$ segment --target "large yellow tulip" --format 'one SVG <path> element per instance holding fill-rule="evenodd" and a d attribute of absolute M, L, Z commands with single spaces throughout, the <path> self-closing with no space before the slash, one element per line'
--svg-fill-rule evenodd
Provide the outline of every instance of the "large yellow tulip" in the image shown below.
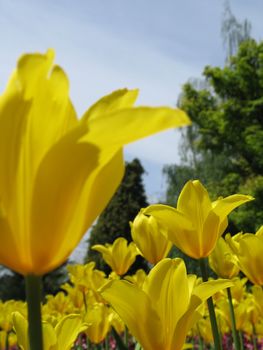
<path fill-rule="evenodd" d="M 213 250 L 219 237 L 223 234 L 227 226 L 227 217 L 232 210 L 244 203 L 253 200 L 251 196 L 236 194 L 211 202 L 208 192 L 198 180 L 188 181 L 180 193 L 176 209 L 172 207 L 164 205 L 152 205 L 145 209 L 144 213 L 153 216 L 168 228 L 167 237 L 181 250 L 187 255 L 196 259 L 207 257 Z"/>
<path fill-rule="evenodd" d="M 195 285 L 195 276 L 187 276 L 185 265 L 182 259 L 177 258 L 172 260 L 167 258 L 160 261 L 150 272 L 143 284 L 142 288 L 125 280 L 118 280 L 112 281 L 101 288 L 101 294 L 111 305 L 120 316 L 131 332 L 142 346 L 144 350 L 180 350 L 184 347 L 185 338 L 190 328 L 201 315 L 198 311 L 198 307 L 209 297 L 221 289 L 229 287 L 233 284 L 230 281 L 224 280 L 211 281 Z"/>
<path fill-rule="evenodd" d="M 95 104 L 79 120 L 69 98 L 69 82 L 62 68 L 53 64 L 54 52 L 50 50 L 45 54 L 28 54 L 21 57 L 0 100 L 0 243 L 0 263 L 25 275 L 41 275 L 55 268 L 65 261 L 92 223 L 104 208 L 120 183 L 124 170 L 122 150 L 123 145 L 156 132 L 172 127 L 187 125 L 190 121 L 183 111 L 166 108 L 132 107 L 139 92 L 122 89 L 104 97 Z"/>

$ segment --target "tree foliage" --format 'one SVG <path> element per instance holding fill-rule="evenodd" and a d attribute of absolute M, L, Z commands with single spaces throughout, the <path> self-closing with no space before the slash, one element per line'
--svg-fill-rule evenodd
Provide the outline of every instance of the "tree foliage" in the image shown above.
<path fill-rule="evenodd" d="M 89 246 L 86 258 L 86 261 L 96 261 L 96 267 L 108 273 L 109 273 L 110 269 L 103 261 L 99 253 L 91 249 L 92 245 L 99 244 L 111 243 L 120 236 L 126 238 L 130 243 L 131 239 L 130 227 L 129 222 L 133 220 L 138 213 L 140 209 L 148 205 L 144 188 L 142 177 L 144 173 L 143 167 L 138 159 L 134 159 L 132 162 L 126 163 L 125 171 L 125 175 L 122 182 L 117 191 L 106 208 L 100 216 L 97 222 L 91 231 L 89 241 Z M 140 257 L 134 265 L 133 270 L 140 268 L 147 269 L 147 265 Z"/>
<path fill-rule="evenodd" d="M 167 166 L 164 171 L 168 179 L 167 200 L 171 202 L 172 196 L 176 197 L 183 183 L 190 178 L 199 178 L 208 189 L 211 194 L 212 199 L 234 193 L 252 194 L 256 199 L 232 214 L 230 228 L 237 231 L 241 230 L 253 232 L 263 223 L 263 160 L 262 156 L 263 152 L 263 44 L 250 39 L 241 43 L 237 52 L 223 68 L 207 66 L 204 70 L 204 75 L 209 87 L 204 89 L 197 89 L 190 82 L 184 85 L 180 101 L 180 107 L 185 110 L 193 121 L 193 126 L 187 129 L 182 150 L 184 154 L 184 163 L 180 166 Z"/>

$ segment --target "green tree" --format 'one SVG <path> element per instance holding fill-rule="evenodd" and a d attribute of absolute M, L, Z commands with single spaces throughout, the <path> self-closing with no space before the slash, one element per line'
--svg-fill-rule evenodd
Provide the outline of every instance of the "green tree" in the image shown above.
<path fill-rule="evenodd" d="M 220 195 L 224 196 L 239 192 L 252 195 L 257 199 L 240 208 L 231 215 L 231 230 L 236 231 L 242 230 L 253 232 L 263 223 L 263 214 L 262 210 L 263 202 L 263 105 L 263 43 L 258 43 L 251 39 L 241 43 L 236 55 L 232 56 L 224 68 L 214 67 L 205 67 L 204 75 L 209 87 L 204 89 L 196 89 L 190 82 L 184 85 L 180 101 L 180 107 L 188 113 L 193 122 L 193 126 L 186 131 L 187 147 L 184 148 L 185 160 L 184 165 L 166 167 L 165 172 L 168 179 L 168 196 L 169 202 L 172 194 L 177 194 L 175 188 L 176 180 L 179 185 L 188 179 L 192 171 L 191 178 L 198 177 L 208 189 L 211 194 L 212 199 L 216 199 Z"/>
<path fill-rule="evenodd" d="M 140 209 L 148 205 L 144 188 L 142 177 L 144 173 L 143 167 L 138 159 L 134 159 L 132 162 L 126 163 L 125 174 L 122 182 L 117 191 L 106 208 L 100 216 L 97 222 L 93 227 L 90 234 L 88 251 L 85 261 L 96 261 L 96 267 L 108 273 L 110 272 L 110 268 L 103 261 L 99 253 L 91 249 L 92 245 L 99 244 L 112 243 L 117 238 L 121 236 L 125 238 L 130 242 L 131 240 L 130 227 L 129 222 L 133 220 L 138 213 Z M 134 271 L 138 268 L 142 268 L 147 269 L 147 264 L 143 259 L 139 257 L 133 266 L 131 271 Z"/>

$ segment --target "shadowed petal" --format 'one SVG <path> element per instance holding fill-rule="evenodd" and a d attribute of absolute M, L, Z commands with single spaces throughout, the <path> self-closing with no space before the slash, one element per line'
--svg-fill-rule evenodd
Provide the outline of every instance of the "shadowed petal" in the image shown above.
<path fill-rule="evenodd" d="M 103 297 L 109 302 L 122 319 L 129 329 L 145 350 L 152 350 L 156 349 L 161 350 L 166 350 L 162 343 L 162 327 L 159 319 L 153 307 L 152 302 L 146 294 L 136 286 L 126 281 L 122 280 L 120 281 L 113 281 L 102 288 L 101 293 Z"/>

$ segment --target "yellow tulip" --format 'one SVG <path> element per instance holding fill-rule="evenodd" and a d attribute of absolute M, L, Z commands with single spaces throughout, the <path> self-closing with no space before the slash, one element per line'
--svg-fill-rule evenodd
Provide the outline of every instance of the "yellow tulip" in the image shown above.
<path fill-rule="evenodd" d="M 43 350 L 70 350 L 79 333 L 80 333 L 86 330 L 88 326 L 88 324 L 83 323 L 80 315 L 71 314 L 64 317 L 57 323 L 54 328 L 51 323 L 46 322 L 42 322 L 43 336 Z M 18 344 L 22 350 L 29 350 L 28 333 L 28 323 L 26 319 L 18 312 L 13 312 L 13 318 L 14 328 L 17 335 Z"/>
<path fill-rule="evenodd" d="M 84 265 L 79 264 L 73 265 L 68 265 L 67 268 L 69 272 L 69 275 L 71 283 L 78 289 L 82 292 L 86 292 L 89 290 L 96 290 L 106 282 L 106 277 L 104 272 L 99 270 L 95 269 L 95 262 L 92 261 Z"/>
<path fill-rule="evenodd" d="M 46 314 L 57 316 L 61 316 L 61 315 L 73 313 L 75 309 L 71 299 L 63 292 L 61 292 L 63 291 L 59 292 L 55 295 L 47 295 L 46 297 L 46 301 L 47 301 L 43 306 L 43 313 Z"/>
<path fill-rule="evenodd" d="M 198 307 L 210 296 L 220 289 L 228 287 L 232 285 L 231 281 L 220 280 L 202 283 L 196 286 L 194 276 L 187 276 L 185 265 L 182 259 L 177 258 L 172 260 L 167 258 L 160 261 L 150 272 L 146 278 L 142 288 L 125 280 L 112 281 L 101 288 L 101 293 L 104 299 L 108 301 L 115 310 L 118 313 L 133 335 L 145 350 L 179 350 L 183 348 L 186 336 L 189 330 L 194 323 L 201 315 L 198 311 Z"/>
<path fill-rule="evenodd" d="M 239 302 L 241 302 L 243 298 L 244 299 L 246 291 L 246 288 L 247 278 L 245 278 L 245 277 L 241 279 L 237 277 L 235 278 L 233 278 L 232 281 L 234 285 L 231 288 L 231 294 L 233 298 Z"/>
<path fill-rule="evenodd" d="M 233 260 L 233 254 L 231 250 L 228 245 L 222 237 L 220 237 L 217 242 L 215 248 L 209 256 L 209 264 L 211 268 L 217 275 L 218 276 L 222 278 L 230 278 L 236 277 L 239 273 L 239 269 L 235 262 Z"/>
<path fill-rule="evenodd" d="M 142 287 L 143 284 L 147 275 L 143 269 L 138 269 L 134 275 L 130 276 L 129 275 L 125 276 L 125 279 L 130 282 L 135 284 L 139 287 Z"/>
<path fill-rule="evenodd" d="M 207 257 L 213 250 L 219 237 L 223 234 L 227 226 L 227 217 L 230 212 L 242 204 L 252 200 L 251 196 L 236 194 L 211 202 L 208 192 L 198 180 L 188 181 L 180 193 L 176 209 L 172 207 L 164 205 L 152 205 L 144 210 L 144 214 L 154 216 L 162 224 L 168 228 L 167 237 L 181 250 L 187 255 L 196 259 Z"/>
<path fill-rule="evenodd" d="M 79 120 L 69 97 L 69 82 L 62 68 L 53 64 L 54 52 L 50 50 L 45 54 L 28 54 L 21 57 L 4 93 L 0 97 L 0 249 L 0 263 L 25 275 L 41 275 L 57 267 L 65 261 L 92 223 L 105 207 L 120 183 L 124 170 L 122 149 L 125 144 L 165 129 L 190 124 L 189 120 L 183 111 L 166 108 L 132 107 L 139 92 L 125 89 L 114 92 L 98 101 Z"/>
<path fill-rule="evenodd" d="M 213 337 L 210 320 L 209 317 L 204 317 L 199 320 L 198 321 L 195 328 L 196 328 L 197 335 L 203 339 L 206 343 L 212 343 L 213 341 Z"/>
<path fill-rule="evenodd" d="M 119 275 L 124 275 L 128 270 L 135 260 L 137 255 L 139 255 L 139 252 L 134 242 L 128 243 L 126 239 L 122 237 L 119 237 L 111 244 L 100 245 L 100 244 L 92 246 L 92 249 L 97 251 L 101 253 L 105 262 L 109 265 L 114 272 Z"/>
<path fill-rule="evenodd" d="M 243 330 L 244 325 L 248 320 L 248 316 L 247 307 L 244 302 L 240 303 L 239 303 L 234 299 L 233 298 L 234 315 L 235 313 L 236 329 L 239 330 Z M 225 321 L 226 321 L 229 328 L 230 330 L 232 326 L 230 312 L 229 307 L 229 303 L 227 299 L 221 299 L 221 300 L 217 302 L 217 314 L 222 316 Z"/>
<path fill-rule="evenodd" d="M 263 225 L 255 234 L 249 233 L 242 234 L 240 233 L 232 237 L 228 233 L 226 236 L 226 240 L 231 248 L 236 257 L 237 263 L 240 269 L 248 278 L 251 282 L 257 285 L 263 285 Z"/>
<path fill-rule="evenodd" d="M 97 303 L 92 305 L 92 306 L 88 308 L 88 311 L 85 317 L 85 320 L 89 326 L 86 331 L 86 333 L 91 342 L 97 344 L 103 341 L 107 335 L 111 327 L 111 321 L 110 323 L 111 316 L 111 312 L 109 308 L 103 304 L 101 303 Z"/>
<path fill-rule="evenodd" d="M 163 234 L 163 230 L 166 229 L 160 225 L 153 216 L 147 216 L 143 214 L 143 210 L 142 209 L 131 224 L 131 235 L 133 240 L 136 244 L 144 258 L 147 259 L 150 263 L 155 264 L 167 256 L 172 246 L 172 242 L 167 239 L 167 235 Z"/>

